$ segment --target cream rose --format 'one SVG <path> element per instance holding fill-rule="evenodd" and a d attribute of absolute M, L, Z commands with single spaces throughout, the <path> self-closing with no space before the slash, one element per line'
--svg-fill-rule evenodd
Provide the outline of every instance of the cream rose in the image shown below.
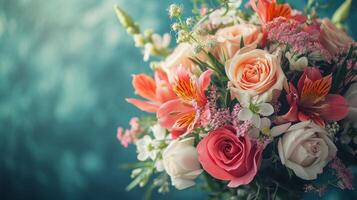
<path fill-rule="evenodd" d="M 296 175 L 301 178 L 305 180 L 312 180 L 316 179 L 318 174 L 322 173 L 324 168 L 330 160 L 331 160 L 336 156 L 337 148 L 328 136 L 326 130 L 317 125 L 310 121 L 301 122 L 290 127 L 287 131 L 279 140 L 278 144 L 278 148 L 279 154 L 282 164 L 293 170 Z"/>
<path fill-rule="evenodd" d="M 232 96 L 236 97 L 244 107 L 248 106 L 252 100 L 259 102 L 270 102 L 273 98 L 273 92 L 282 90 L 284 82 L 286 79 L 280 65 L 280 59 L 275 55 L 269 54 L 266 50 L 255 49 L 247 52 L 238 53 L 230 60 L 225 64 L 226 73 L 230 81 L 229 86 Z"/>
<path fill-rule="evenodd" d="M 262 38 L 262 34 L 259 27 L 251 24 L 238 24 L 232 26 L 221 29 L 215 34 L 218 44 L 213 53 L 222 60 L 224 58 L 230 59 L 242 46 L 246 47 L 259 44 Z M 244 44 L 241 44 L 242 39 Z"/>
<path fill-rule="evenodd" d="M 338 29 L 331 21 L 327 19 L 323 19 L 321 22 L 321 27 L 320 25 L 321 30 L 320 37 L 319 39 L 322 45 L 333 55 L 334 55 L 338 53 L 343 49 L 348 49 L 350 45 L 354 42 L 352 38 L 346 34 L 347 33 L 342 30 Z"/>
<path fill-rule="evenodd" d="M 188 138 L 181 140 L 173 140 L 163 152 L 163 157 L 164 167 L 167 173 L 171 177 L 172 185 L 181 190 L 192 186 L 195 184 L 194 179 L 203 171 L 200 166 L 198 159 L 198 154 L 196 148 L 192 145 L 194 145 L 194 138 L 190 137 L 192 138 Z"/>

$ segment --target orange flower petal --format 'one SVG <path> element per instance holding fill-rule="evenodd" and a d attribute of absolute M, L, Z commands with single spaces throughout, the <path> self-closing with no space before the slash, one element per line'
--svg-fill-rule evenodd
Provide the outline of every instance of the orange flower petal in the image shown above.
<path fill-rule="evenodd" d="M 132 84 L 134 88 L 136 93 L 141 96 L 152 101 L 156 101 L 156 84 L 154 79 L 147 75 L 143 74 L 137 74 L 139 75 L 134 75 L 133 78 Z"/>
<path fill-rule="evenodd" d="M 331 88 L 332 80 L 332 76 L 330 75 L 325 77 L 321 79 L 315 81 L 311 81 L 311 80 L 307 78 L 305 80 L 301 95 L 301 102 L 304 103 L 316 103 L 324 99 L 325 97 L 329 92 Z"/>

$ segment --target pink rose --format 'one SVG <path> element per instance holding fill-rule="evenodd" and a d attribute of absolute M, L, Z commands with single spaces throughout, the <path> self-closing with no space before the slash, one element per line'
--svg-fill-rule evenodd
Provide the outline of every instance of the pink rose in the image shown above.
<path fill-rule="evenodd" d="M 337 28 L 331 21 L 327 19 L 323 19 L 321 22 L 321 30 L 320 37 L 319 39 L 321 43 L 330 53 L 330 54 L 335 55 L 344 50 L 348 49 L 353 42 L 354 42 L 352 38 L 347 35 L 344 31 Z"/>
<path fill-rule="evenodd" d="M 236 187 L 248 184 L 253 180 L 260 166 L 263 148 L 256 143 L 252 142 L 248 136 L 237 136 L 234 128 L 228 126 L 219 128 L 211 132 L 198 144 L 197 148 L 200 162 L 204 170 L 216 179 L 230 181 L 227 187 Z"/>
<path fill-rule="evenodd" d="M 226 73 L 230 81 L 229 87 L 233 96 L 237 98 L 244 107 L 248 106 L 254 96 L 257 102 L 268 102 L 272 101 L 274 91 L 280 91 L 283 89 L 283 85 L 286 79 L 284 73 L 281 68 L 280 63 L 280 59 L 275 55 L 269 54 L 266 50 L 255 49 L 244 53 L 240 53 L 235 55 L 231 60 L 227 62 L 225 67 Z"/>
<path fill-rule="evenodd" d="M 217 48 L 214 50 L 214 54 L 221 59 L 225 58 L 229 59 L 233 57 L 236 52 L 243 46 L 246 47 L 255 45 L 259 44 L 262 38 L 262 34 L 259 27 L 251 24 L 238 24 L 232 26 L 221 29 L 216 33 L 216 36 L 218 44 Z M 241 44 L 242 39 L 244 44 Z"/>

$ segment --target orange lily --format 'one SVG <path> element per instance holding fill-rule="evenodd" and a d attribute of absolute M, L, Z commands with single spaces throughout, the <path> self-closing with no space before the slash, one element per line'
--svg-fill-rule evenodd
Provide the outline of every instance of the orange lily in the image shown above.
<path fill-rule="evenodd" d="M 201 123 L 197 120 L 200 118 L 205 118 L 200 116 L 205 113 L 202 111 L 207 103 L 207 99 L 204 93 L 208 87 L 210 83 L 212 71 L 208 70 L 202 73 L 198 79 L 189 72 L 183 67 L 179 67 L 173 74 L 177 75 L 172 81 L 172 86 L 173 90 L 178 97 L 178 99 L 171 100 L 167 102 L 161 106 L 157 113 L 158 120 L 160 125 L 170 130 L 173 140 L 180 136 L 190 133 L 196 125 Z"/>
<path fill-rule="evenodd" d="M 280 17 L 291 18 L 291 14 L 292 10 L 289 4 L 278 4 L 277 5 L 276 0 L 258 0 L 258 3 L 256 3 L 256 0 L 250 0 L 250 3 L 253 9 L 258 15 L 263 26 L 274 19 L 278 17 Z"/>
<path fill-rule="evenodd" d="M 161 105 L 166 102 L 173 99 L 177 98 L 176 94 L 174 93 L 167 77 L 166 73 L 161 70 L 157 69 L 155 72 L 155 79 L 145 74 L 134 75 L 133 78 L 132 84 L 135 90 L 135 93 L 149 101 L 146 101 L 138 99 L 131 98 L 125 99 L 130 103 L 137 107 L 141 110 L 148 112 L 157 112 Z"/>
<path fill-rule="evenodd" d="M 312 68 L 310 67 L 305 69 L 303 74 L 299 80 L 297 89 L 290 83 L 288 91 L 287 100 L 290 105 L 290 109 L 285 115 L 280 117 L 278 120 L 282 122 L 291 121 L 291 122 L 312 120 L 317 124 L 323 127 L 325 126 L 325 122 L 336 121 L 341 120 L 347 116 L 348 112 L 348 106 L 346 101 L 344 97 L 340 95 L 334 94 L 329 94 L 331 87 L 332 79 L 331 75 L 323 77 L 322 76 L 318 68 Z"/>

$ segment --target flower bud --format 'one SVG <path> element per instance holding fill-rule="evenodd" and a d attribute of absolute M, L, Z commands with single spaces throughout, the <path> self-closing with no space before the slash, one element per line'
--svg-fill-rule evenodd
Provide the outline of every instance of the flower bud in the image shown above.
<path fill-rule="evenodd" d="M 174 25 L 173 23 L 171 27 L 173 31 L 177 31 L 181 28 L 180 24 L 176 23 L 174 23 Z"/>
<path fill-rule="evenodd" d="M 178 43 L 185 42 L 189 40 L 189 33 L 183 30 L 181 30 L 178 32 L 177 41 Z"/>
<path fill-rule="evenodd" d="M 115 11 L 118 19 L 122 25 L 126 28 L 127 28 L 128 33 L 132 34 L 139 33 L 139 27 L 135 24 L 134 23 L 131 17 L 123 10 L 118 6 L 116 5 L 115 4 L 114 9 Z"/>
<path fill-rule="evenodd" d="M 146 38 L 151 38 L 152 34 L 153 36 L 154 31 L 151 29 L 146 29 L 144 32 L 145 39 Z"/>
<path fill-rule="evenodd" d="M 172 19 L 172 17 L 177 17 L 181 15 L 183 10 L 182 6 L 180 6 L 176 4 L 171 4 L 168 10 L 169 11 L 169 15 Z"/>
<path fill-rule="evenodd" d="M 336 24 L 342 24 L 347 18 L 349 14 L 350 9 L 352 2 L 352 0 L 345 0 L 341 5 L 335 12 L 332 18 L 332 22 Z"/>
<path fill-rule="evenodd" d="M 193 23 L 193 19 L 194 18 L 190 17 L 186 19 L 186 24 L 187 26 L 191 26 Z"/>
<path fill-rule="evenodd" d="M 134 34 L 133 37 L 135 44 L 136 47 L 140 47 L 144 46 L 145 42 L 145 41 L 144 37 L 140 34 Z"/>

